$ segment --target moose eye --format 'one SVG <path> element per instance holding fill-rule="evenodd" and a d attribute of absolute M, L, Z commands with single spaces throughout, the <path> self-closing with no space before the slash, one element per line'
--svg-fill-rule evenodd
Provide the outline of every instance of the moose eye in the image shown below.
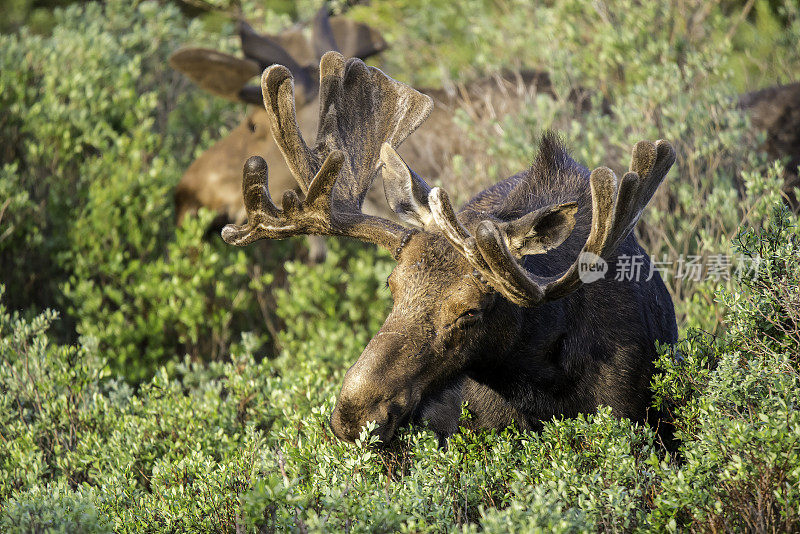
<path fill-rule="evenodd" d="M 255 122 L 251 121 L 247 121 L 247 126 L 250 132 L 253 133 L 256 131 L 256 126 Z"/>
<path fill-rule="evenodd" d="M 475 309 L 469 309 L 461 314 L 456 320 L 456 325 L 461 326 L 465 326 L 473 324 L 477 322 L 481 318 L 482 314 L 481 310 Z"/>

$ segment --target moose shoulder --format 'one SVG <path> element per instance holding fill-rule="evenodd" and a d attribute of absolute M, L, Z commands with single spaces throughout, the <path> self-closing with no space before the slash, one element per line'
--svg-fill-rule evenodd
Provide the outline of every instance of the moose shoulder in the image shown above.
<path fill-rule="evenodd" d="M 272 132 L 306 198 L 302 202 L 292 190 L 283 195 L 283 210 L 276 207 L 269 196 L 266 162 L 255 155 L 245 163 L 243 187 L 247 224 L 226 226 L 222 236 L 228 243 L 242 245 L 264 238 L 278 239 L 299 234 L 350 236 L 388 248 L 398 262 L 388 281 L 394 300 L 392 311 L 346 376 L 330 423 L 338 438 L 353 441 L 367 422 L 376 421 L 376 434 L 386 443 L 407 420 L 427 420 L 441 437 L 456 431 L 461 401 L 467 401 L 475 427 L 498 428 L 513 422 L 531 430 L 555 415 L 570 416 L 608 404 L 619 416 L 645 420 L 657 342 L 674 343 L 677 331 L 671 298 L 657 275 L 631 280 L 606 277 L 590 283 L 582 278 L 581 261 L 607 262 L 610 273 L 621 256 L 638 256 L 649 261 L 631 231 L 676 157 L 668 142 L 640 142 L 634 147 L 629 171 L 620 180 L 605 166 L 591 171 L 573 161 L 553 135 L 544 137 L 534 165 L 477 195 L 456 213 L 445 191 L 429 187 L 394 151 L 431 113 L 432 100 L 355 59 L 328 52 L 320 62 L 320 122 L 316 146 L 308 147 L 296 126 L 291 73 L 282 66 L 272 66 L 263 73 L 262 87 Z M 363 197 L 378 174 L 382 176 L 388 202 L 403 224 L 361 213 Z"/>

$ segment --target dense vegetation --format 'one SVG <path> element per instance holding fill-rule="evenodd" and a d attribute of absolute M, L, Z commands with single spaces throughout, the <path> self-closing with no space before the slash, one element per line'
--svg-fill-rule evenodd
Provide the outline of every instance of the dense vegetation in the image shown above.
<path fill-rule="evenodd" d="M 680 316 L 682 340 L 676 351 L 665 347 L 653 385 L 657 404 L 671 414 L 681 444 L 676 455 L 667 455 L 650 429 L 601 411 L 574 420 L 551 420 L 540 434 L 462 432 L 443 449 L 426 429 L 407 429 L 392 447 L 376 451 L 365 439 L 355 447 L 335 440 L 326 425 L 344 372 L 380 324 L 391 300 L 383 282 L 393 266 L 390 257 L 358 243 L 330 241 L 331 253 L 321 266 L 302 262 L 303 240 L 237 249 L 204 232 L 214 214 L 205 212 L 176 228 L 170 191 L 193 158 L 236 123 L 241 108 L 197 91 L 165 63 L 170 52 L 187 42 L 235 50 L 231 23 L 218 21 L 235 3 L 214 0 L 214 18 L 190 18 L 169 3 L 113 0 L 48 11 L 50 25 L 0 35 L 0 393 L 0 531 L 138 531 L 366 530 L 719 531 L 800 530 L 800 260 L 799 222 L 780 203 L 781 162 L 769 162 L 759 149 L 763 138 L 733 104 L 738 93 L 791 79 L 800 66 L 800 12 L 793 4 L 684 1 L 675 5 L 618 0 L 603 2 L 442 1 L 378 0 L 349 12 L 383 31 L 392 46 L 378 61 L 392 76 L 417 85 L 455 84 L 503 68 L 534 67 L 550 71 L 556 96 L 531 95 L 512 116 L 481 116 L 460 112 L 464 133 L 485 150 L 472 158 L 455 158 L 443 179 L 462 198 L 529 163 L 544 128 L 562 131 L 578 160 L 623 169 L 628 149 L 639 139 L 668 138 L 678 149 L 678 162 L 639 225 L 639 237 L 654 259 L 731 254 L 733 258 L 760 258 L 756 277 L 666 277 Z M 306 18 L 316 7 L 303 1 L 281 15 L 245 0 L 242 9 L 261 29 L 274 30 L 290 22 L 288 13 Z M 592 88 L 592 110 L 577 110 L 569 95 L 577 88 Z"/>

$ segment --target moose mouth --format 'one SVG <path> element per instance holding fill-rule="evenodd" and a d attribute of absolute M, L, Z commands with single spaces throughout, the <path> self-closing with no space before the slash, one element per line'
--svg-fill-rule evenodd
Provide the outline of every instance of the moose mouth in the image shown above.
<path fill-rule="evenodd" d="M 399 429 L 406 427 L 410 424 L 433 431 L 442 446 L 447 438 L 457 431 L 461 408 L 462 380 L 457 379 L 433 393 L 424 395 L 409 407 L 402 407 L 398 404 L 393 403 L 386 409 L 384 417 L 372 431 L 372 436 L 378 436 L 378 441 L 373 445 L 377 448 L 385 448 L 394 442 Z M 329 421 L 330 428 L 335 436 L 344 441 L 355 442 L 360 436 L 365 423 L 352 415 L 355 411 L 337 405 Z"/>
<path fill-rule="evenodd" d="M 388 409 L 384 420 L 380 421 L 372 419 L 366 421 L 376 421 L 377 425 L 370 433 L 379 439 L 373 446 L 380 448 L 387 446 L 394 438 L 398 429 L 408 425 L 414 419 L 414 415 L 419 411 L 415 408 L 411 410 L 404 410 L 395 404 Z M 365 425 L 346 414 L 337 406 L 331 416 L 329 423 L 331 430 L 336 437 L 344 441 L 355 442 L 360 437 Z"/>

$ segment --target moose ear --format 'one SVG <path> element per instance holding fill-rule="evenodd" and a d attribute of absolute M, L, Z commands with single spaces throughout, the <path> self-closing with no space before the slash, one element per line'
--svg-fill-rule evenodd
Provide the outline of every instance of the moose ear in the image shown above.
<path fill-rule="evenodd" d="M 307 40 L 300 33 L 290 32 L 284 32 L 286 42 L 295 44 L 299 46 L 287 46 L 280 38 L 259 34 L 244 20 L 240 20 L 238 24 L 242 50 L 247 59 L 257 63 L 259 67 L 259 73 L 273 64 L 279 64 L 285 66 L 291 72 L 303 95 L 303 101 L 307 101 L 317 90 L 316 81 L 307 67 L 303 66 L 300 58 L 303 52 L 301 44 L 308 48 Z M 289 35 L 296 35 L 301 40 L 293 39 Z"/>
<path fill-rule="evenodd" d="M 504 224 L 501 228 L 505 236 L 507 245 L 512 253 L 518 257 L 535 254 L 540 254 L 557 247 L 569 237 L 575 225 L 575 215 L 577 211 L 577 202 L 572 202 L 544 207 L 529 213 L 520 218 Z"/>
<path fill-rule="evenodd" d="M 384 143 L 381 148 L 380 155 L 380 170 L 384 185 L 385 195 L 390 207 L 398 216 L 400 220 L 408 224 L 423 229 L 435 223 L 428 204 L 428 194 L 431 189 L 425 181 L 412 171 L 408 167 L 390 144 Z"/>
<path fill-rule="evenodd" d="M 202 89 L 231 100 L 240 100 L 239 92 L 243 89 L 249 80 L 260 73 L 259 67 L 256 62 L 240 58 L 209 49 L 189 47 L 180 49 L 172 54 L 169 59 L 170 65 L 188 77 Z"/>
<path fill-rule="evenodd" d="M 357 22 L 342 16 L 338 16 L 330 19 L 330 24 L 333 35 L 334 41 L 338 46 L 342 54 L 348 57 L 357 57 L 364 59 L 388 49 L 388 45 L 380 33 L 375 29 L 365 24 Z"/>

